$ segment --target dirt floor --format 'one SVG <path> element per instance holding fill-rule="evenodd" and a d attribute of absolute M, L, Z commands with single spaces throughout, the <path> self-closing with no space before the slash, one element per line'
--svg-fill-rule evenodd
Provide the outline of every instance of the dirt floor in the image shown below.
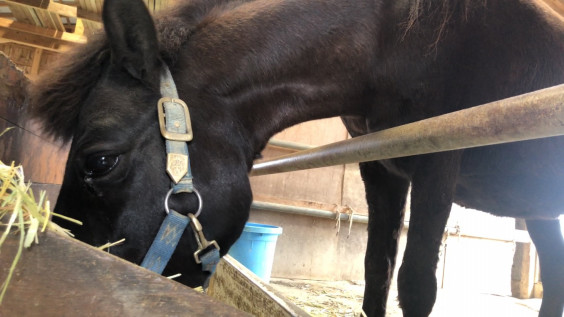
<path fill-rule="evenodd" d="M 328 281 L 300 280 L 282 279 L 272 278 L 269 284 L 289 300 L 308 313 L 313 316 L 357 316 L 361 309 L 364 287 L 364 283 L 357 283 L 349 281 Z"/>
<path fill-rule="evenodd" d="M 312 316 L 342 316 L 346 317 L 359 316 L 361 309 L 364 287 L 364 282 L 299 280 L 272 278 L 269 284 L 283 295 Z M 473 317 L 477 316 L 484 317 L 537 317 L 540 304 L 540 299 L 519 300 L 511 297 L 492 294 L 472 293 L 461 290 L 449 290 L 439 289 L 438 298 L 431 316 L 436 317 L 450 316 L 465 317 Z M 397 290 L 392 288 L 387 306 L 387 316 L 394 317 L 402 315 L 397 302 Z"/>

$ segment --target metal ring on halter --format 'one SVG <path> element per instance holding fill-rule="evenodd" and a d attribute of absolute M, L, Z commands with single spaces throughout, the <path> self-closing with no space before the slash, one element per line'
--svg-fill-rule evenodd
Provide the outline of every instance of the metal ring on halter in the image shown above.
<path fill-rule="evenodd" d="M 202 210 L 203 202 L 202 198 L 199 192 L 194 188 L 193 191 L 193 193 L 197 196 L 199 204 L 199 206 L 194 216 L 197 217 L 199 216 Z M 165 210 L 168 215 L 170 212 L 169 206 L 168 203 L 170 197 L 174 189 L 175 188 L 171 188 L 167 193 L 165 197 Z"/>

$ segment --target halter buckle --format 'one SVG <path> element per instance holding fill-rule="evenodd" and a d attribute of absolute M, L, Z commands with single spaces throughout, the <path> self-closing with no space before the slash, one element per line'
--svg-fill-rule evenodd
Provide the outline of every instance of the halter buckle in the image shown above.
<path fill-rule="evenodd" d="M 211 246 L 218 250 L 221 250 L 218 244 L 215 240 L 209 241 L 206 239 L 203 233 L 203 229 L 200 223 L 197 219 L 192 213 L 187 216 L 191 219 L 190 224 L 194 231 L 196 240 L 198 244 L 198 249 L 194 253 L 194 257 L 197 264 L 203 263 L 200 258 L 200 254 Z"/>
<path fill-rule="evenodd" d="M 193 134 L 192 130 L 191 121 L 188 108 L 185 102 L 177 98 L 164 97 L 159 99 L 157 107 L 158 109 L 158 115 L 161 135 L 167 140 L 188 142 L 193 139 Z M 165 116 L 164 105 L 165 102 L 175 103 L 183 107 L 184 114 L 184 118 L 178 118 L 185 121 L 186 125 L 186 133 L 171 132 L 167 130 L 165 120 L 166 114 Z"/>

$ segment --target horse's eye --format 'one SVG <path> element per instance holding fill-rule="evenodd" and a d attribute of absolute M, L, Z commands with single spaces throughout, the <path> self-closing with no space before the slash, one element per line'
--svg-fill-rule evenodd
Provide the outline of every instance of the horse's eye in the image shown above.
<path fill-rule="evenodd" d="M 92 155 L 87 158 L 85 163 L 84 170 L 88 176 L 97 177 L 102 176 L 110 172 L 118 163 L 119 159 L 119 155 Z"/>

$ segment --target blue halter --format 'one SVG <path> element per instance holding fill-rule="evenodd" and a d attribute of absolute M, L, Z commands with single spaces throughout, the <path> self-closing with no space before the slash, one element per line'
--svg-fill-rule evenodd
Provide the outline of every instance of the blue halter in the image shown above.
<path fill-rule="evenodd" d="M 220 258 L 219 246 L 215 240 L 207 241 L 203 233 L 201 224 L 197 219 L 201 212 L 203 202 L 199 193 L 193 186 L 188 147 L 188 143 L 193 137 L 189 112 L 187 105 L 179 99 L 175 84 L 167 66 L 165 64 L 160 87 L 162 97 L 158 103 L 158 114 L 161 133 L 166 141 L 167 163 L 167 172 L 172 181 L 171 188 L 165 198 L 165 210 L 167 214 L 156 236 L 141 265 L 143 267 L 161 274 L 175 250 L 186 227 L 190 224 L 194 232 L 198 247 L 194 255 L 195 262 L 202 265 L 202 271 L 213 273 Z M 168 208 L 169 195 L 183 192 L 193 193 L 198 197 L 199 207 L 196 213 L 185 216 Z"/>

